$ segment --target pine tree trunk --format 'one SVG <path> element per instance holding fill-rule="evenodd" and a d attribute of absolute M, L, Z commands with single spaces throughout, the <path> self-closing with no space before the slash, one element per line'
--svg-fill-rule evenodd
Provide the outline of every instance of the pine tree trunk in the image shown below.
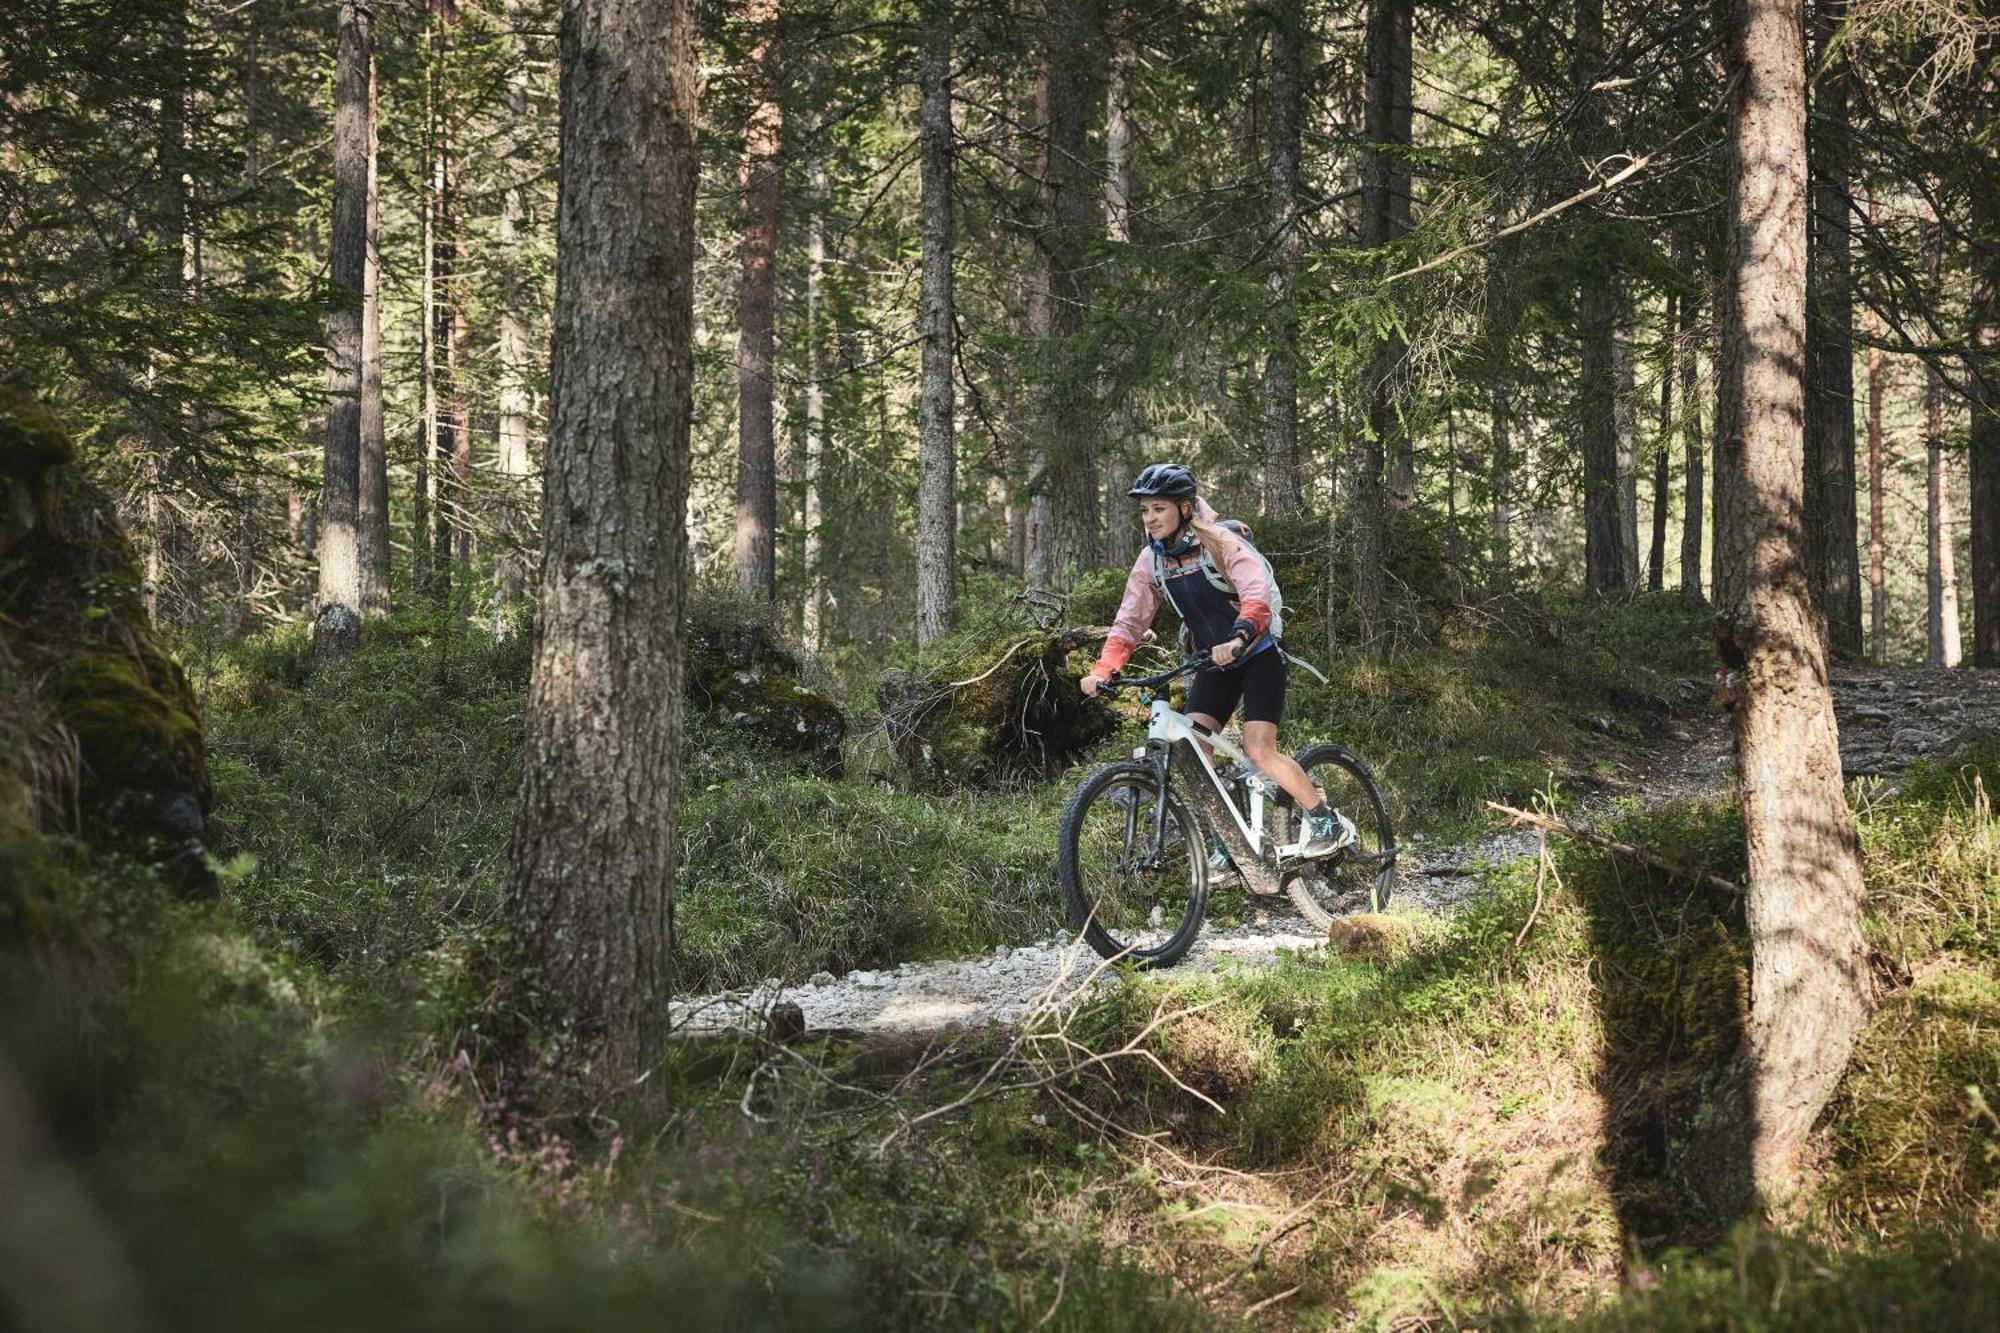
<path fill-rule="evenodd" d="M 1267 513 L 1292 515 L 1301 508 L 1297 431 L 1296 375 L 1298 323 L 1291 290 L 1302 244 L 1297 224 L 1301 95 L 1301 52 L 1304 18 L 1299 0 L 1277 0 L 1270 12 L 1271 52 L 1266 218 L 1272 327 L 1265 368 L 1265 434 L 1264 507 Z"/>
<path fill-rule="evenodd" d="M 1099 520 L 1095 431 L 1092 420 L 1092 369 L 1076 353 L 1090 298 L 1086 244 L 1095 206 L 1086 161 L 1085 60 L 1092 48 L 1084 42 L 1079 0 L 1045 0 L 1044 152 L 1041 197 L 1045 227 L 1039 241 L 1039 282 L 1044 361 L 1043 439 L 1038 488 L 1030 518 L 1031 575 L 1048 584 L 1092 563 L 1097 552 Z"/>
<path fill-rule="evenodd" d="M 1370 7 L 1364 111 L 1364 141 L 1394 150 L 1407 150 L 1412 141 L 1412 0 L 1375 0 Z M 1373 488 L 1385 511 L 1402 512 L 1414 505 L 1416 494 L 1414 442 L 1404 417 L 1409 386 L 1406 344 L 1393 335 L 1379 344 L 1368 374 L 1372 395 L 1369 418 L 1387 474 Z M 1411 230 L 1411 173 L 1401 152 L 1369 150 L 1363 154 L 1361 242 L 1364 247 L 1384 246 Z M 1377 635 L 1363 633 L 1363 643 L 1372 643 Z"/>
<path fill-rule="evenodd" d="M 459 247 L 455 197 L 456 172 L 453 118 L 447 68 L 451 52 L 450 30 L 458 19 L 457 0 L 430 0 L 430 95 L 432 171 L 430 217 L 430 334 L 431 420 L 429 478 L 432 494 L 430 544 L 430 594 L 438 607 L 449 605 L 454 578 L 452 534 L 463 522 L 455 474 L 456 441 L 464 404 L 457 371 L 460 320 Z"/>
<path fill-rule="evenodd" d="M 1636 372 L 1631 343 L 1630 304 L 1622 290 L 1614 346 L 1617 385 L 1614 412 L 1617 446 L 1617 477 L 1619 512 L 1619 544 L 1622 563 L 1623 586 L 1637 588 L 1643 575 L 1640 568 L 1636 403 Z"/>
<path fill-rule="evenodd" d="M 685 520 L 692 403 L 697 18 L 694 0 L 568 0 L 562 37 L 562 135 L 545 530 L 521 801 L 512 846 L 509 914 L 552 996 L 603 1056 L 589 1065 L 601 1086 L 615 1087 L 639 1072 L 666 1027 L 681 730 Z"/>
<path fill-rule="evenodd" d="M 1968 460 L 1971 542 L 1969 571 L 1973 605 L 1973 667 L 2000 668 L 2000 377 L 2000 276 L 1989 253 L 1974 284 L 1972 322 L 1974 354 L 1969 363 L 1971 388 Z M 2000 217 L 1975 213 L 1979 236 L 2000 235 Z M 1991 188 L 1974 191 L 1975 201 L 1993 208 Z"/>
<path fill-rule="evenodd" d="M 1410 446 L 1403 411 L 1406 346 L 1393 335 L 1378 342 L 1366 373 L 1367 427 L 1354 450 L 1350 508 L 1357 646 L 1365 654 L 1378 654 L 1385 646 L 1386 621 L 1385 592 L 1386 526 L 1389 509 L 1406 509 L 1414 500 L 1414 465 L 1402 466 Z M 1393 151 L 1410 142 L 1411 0 L 1373 0 L 1369 11 L 1364 129 L 1365 151 L 1362 174 L 1361 243 L 1373 249 L 1387 245 L 1407 230 L 1410 216 L 1410 176 Z M 1385 464 L 1391 471 L 1385 487 Z"/>
<path fill-rule="evenodd" d="M 739 445 L 733 562 L 739 591 L 745 596 L 768 602 L 775 596 L 776 487 L 773 376 L 775 353 L 775 262 L 780 194 L 778 155 L 782 112 L 777 98 L 775 33 L 780 0 L 750 0 L 745 15 L 754 35 L 747 76 L 752 102 L 739 177 L 744 213 L 740 261 L 738 369 Z"/>
<path fill-rule="evenodd" d="M 1729 550 L 1728 530 L 1734 510 L 1730 489 L 1732 482 L 1732 462 L 1725 449 L 1737 430 L 1736 388 L 1733 376 L 1722 373 L 1721 340 L 1734 319 L 1734 283 L 1730 272 L 1726 236 L 1716 271 L 1716 338 L 1711 350 L 1711 363 L 1715 368 L 1715 411 L 1710 456 L 1713 495 L 1710 522 L 1710 601 L 1719 608 L 1730 603 L 1734 596 L 1734 571 L 1727 554 Z"/>
<path fill-rule="evenodd" d="M 1867 432 L 1869 507 L 1869 585 L 1870 659 L 1878 667 L 1886 662 L 1886 574 L 1884 520 L 1884 452 L 1883 407 L 1884 355 L 1877 342 L 1880 332 L 1879 316 L 1870 313 L 1871 344 L 1867 364 Z"/>
<path fill-rule="evenodd" d="M 1738 0 L 1732 34 L 1733 98 L 1729 249 L 1734 291 L 1724 329 L 1724 367 L 1736 404 L 1725 454 L 1732 460 L 1728 561 L 1736 567 L 1731 599 L 1719 606 L 1718 647 L 1741 687 L 1733 718 L 1748 860 L 1746 915 L 1751 947 L 1751 1008 L 1728 1100 L 1712 1108 L 1696 1179 L 1725 1210 L 1781 1203 L 1798 1188 L 1809 1132 L 1841 1076 L 1870 1006 L 1870 982 L 1860 925 L 1862 882 L 1858 840 L 1846 805 L 1827 670 L 1805 567 L 1803 445 L 1807 243 L 1806 70 L 1800 0 Z"/>
<path fill-rule="evenodd" d="M 955 566 L 954 323 L 953 271 L 955 240 L 953 208 L 953 131 L 950 105 L 953 13 L 951 0 L 926 0 L 920 119 L 922 243 L 921 318 L 919 333 L 922 344 L 919 414 L 919 478 L 917 576 L 918 643 L 927 644 L 949 631 Z"/>
<path fill-rule="evenodd" d="M 812 205 L 808 224 L 806 437 L 803 497 L 804 557 L 801 630 L 802 643 L 807 652 L 817 654 L 823 646 L 823 474 L 826 440 L 826 423 L 822 325 L 824 298 L 826 177 L 823 165 L 815 160 L 811 170 Z"/>
<path fill-rule="evenodd" d="M 1514 466 L 1511 379 L 1513 343 L 1519 312 L 1510 270 L 1517 251 L 1503 244 L 1494 248 L 1486 259 L 1488 394 L 1490 448 L 1488 474 L 1490 575 L 1493 587 L 1501 590 L 1511 585 Z M 1497 233 L 1506 222 L 1505 212 L 1497 203 L 1489 218 L 1489 226 Z M 1501 132 L 1508 127 L 1503 113 Z"/>
<path fill-rule="evenodd" d="M 1676 333 L 1678 367 L 1684 423 L 1684 499 L 1680 557 L 1680 589 L 1684 597 L 1699 601 L 1702 596 L 1702 554 L 1704 503 L 1704 442 L 1696 390 L 1698 375 L 1698 352 L 1693 333 L 1698 321 L 1698 305 L 1693 298 L 1684 296 L 1678 304 L 1679 318 Z M 1684 238 L 1676 242 L 1677 266 L 1681 272 L 1689 272 L 1692 258 Z"/>
<path fill-rule="evenodd" d="M 1103 201 L 1105 240 L 1120 246 L 1131 241 L 1130 205 L 1133 189 L 1132 132 L 1129 111 L 1131 76 L 1137 60 L 1137 48 L 1131 36 L 1132 14 L 1122 7 L 1114 11 L 1108 24 L 1111 54 L 1106 94 L 1106 164 Z M 1100 560 L 1105 565 L 1118 565 L 1129 559 L 1129 525 L 1121 520 L 1131 509 L 1125 493 L 1134 470 L 1131 459 L 1120 450 L 1118 442 L 1136 434 L 1122 404 L 1114 404 L 1104 439 L 1099 465 L 1103 483 L 1103 542 Z"/>
<path fill-rule="evenodd" d="M 1647 571 L 1647 589 L 1657 592 L 1663 590 L 1669 503 L 1671 442 L 1673 433 L 1674 333 L 1677 323 L 1677 301 L 1670 297 L 1667 303 L 1665 349 L 1662 360 L 1659 425 L 1657 435 L 1653 483 L 1651 539 Z"/>
<path fill-rule="evenodd" d="M 1512 507 L 1510 500 L 1513 466 L 1511 432 L 1511 407 L 1504 373 L 1495 373 L 1490 385 L 1491 470 L 1489 479 L 1490 503 L 1490 559 L 1494 584 L 1503 588 L 1510 582 L 1512 561 L 1511 540 Z"/>
<path fill-rule="evenodd" d="M 1848 123 L 1849 85 L 1845 55 L 1837 51 L 1814 83 L 1815 98 L 1809 139 L 1813 170 L 1807 363 L 1809 379 L 1805 454 L 1807 469 L 1806 513 L 1809 560 L 1831 650 L 1840 657 L 1858 657 L 1861 652 L 1861 592 L 1857 535 L 1852 312 L 1849 268 Z M 1821 53 L 1827 51 L 1847 9 L 1846 0 L 1817 0 L 1813 20 Z"/>
<path fill-rule="evenodd" d="M 360 394 L 360 445 L 358 518 L 362 547 L 363 578 L 362 609 L 368 615 L 384 615 L 389 609 L 391 585 L 391 556 L 380 311 L 379 158 L 376 69 L 372 58 L 369 67 L 366 228 Z"/>
<path fill-rule="evenodd" d="M 1927 461 L 1927 665 L 1955 669 L 1960 663 L 1961 649 L 1953 540 L 1948 521 L 1950 510 L 1948 476 L 1943 448 L 1944 422 L 1944 383 L 1934 369 L 1926 369 L 1925 434 Z"/>
<path fill-rule="evenodd" d="M 430 464 L 439 418 L 435 330 L 438 290 L 435 202 L 436 148 L 435 142 L 436 116 L 428 109 L 434 86 L 427 84 L 425 127 L 423 138 L 425 188 L 419 209 L 422 268 L 419 305 L 419 420 L 414 459 L 412 561 L 412 591 L 428 598 L 432 587 L 434 546 L 433 515 L 436 508 L 436 476 Z"/>
<path fill-rule="evenodd" d="M 526 0 L 506 0 L 505 16 L 514 41 L 504 101 L 516 147 L 504 169 L 508 172 L 496 234 L 501 270 L 501 296 L 499 316 L 496 464 L 502 495 L 502 551 L 497 572 L 501 608 L 510 607 L 524 595 L 526 579 L 521 547 L 529 531 L 531 458 L 529 444 L 532 401 L 528 385 L 532 363 L 528 312 L 531 300 L 522 252 L 522 229 L 527 223 L 526 163 L 527 151 L 528 51 L 520 32 L 529 20 Z"/>
<path fill-rule="evenodd" d="M 1994 380 L 1991 360 L 1975 375 L 1969 442 L 1970 519 L 1971 535 L 1970 568 L 1973 603 L 1973 666 L 1981 668 L 2000 668 L 2000 387 Z M 1982 342 L 1991 350 L 1998 329 L 1989 321 L 1982 332 Z"/>
<path fill-rule="evenodd" d="M 363 556 L 359 520 L 361 469 L 361 364 L 367 235 L 369 69 L 372 62 L 372 10 L 355 0 L 344 0 L 339 4 L 333 147 L 334 186 L 330 278 L 337 301 L 327 323 L 327 410 L 317 606 L 314 637 L 315 659 L 323 663 L 342 656 L 357 645 L 364 591 Z"/>
<path fill-rule="evenodd" d="M 1586 586 L 1594 590 L 1627 586 L 1617 413 L 1619 364 L 1617 341 L 1618 276 L 1609 262 L 1591 244 L 1580 282 L 1581 357 L 1578 411 L 1583 469 Z M 1572 79 L 1581 99 L 1576 132 L 1578 154 L 1586 164 L 1595 164 L 1604 154 L 1604 117 L 1598 93 L 1589 91 L 1604 75 L 1603 0 L 1579 0 L 1576 6 Z"/>

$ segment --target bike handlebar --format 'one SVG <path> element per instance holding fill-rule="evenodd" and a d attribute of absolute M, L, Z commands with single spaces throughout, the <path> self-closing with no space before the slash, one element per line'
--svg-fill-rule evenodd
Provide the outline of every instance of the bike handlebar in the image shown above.
<path fill-rule="evenodd" d="M 1149 677 L 1120 679 L 1116 677 L 1105 681 L 1098 687 L 1100 692 L 1113 692 L 1126 688 L 1154 688 L 1186 675 L 1190 675 L 1209 666 L 1212 660 L 1206 655 L 1196 655 L 1185 659 L 1175 666 L 1161 673 Z"/>

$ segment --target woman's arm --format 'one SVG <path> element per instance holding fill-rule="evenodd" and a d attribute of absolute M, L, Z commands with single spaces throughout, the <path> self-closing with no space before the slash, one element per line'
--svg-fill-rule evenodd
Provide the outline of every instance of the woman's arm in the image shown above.
<path fill-rule="evenodd" d="M 1217 557 L 1235 589 L 1238 603 L 1238 617 L 1232 628 L 1252 642 L 1269 628 L 1271 617 L 1272 586 L 1263 564 L 1242 541 L 1230 539 Z"/>
<path fill-rule="evenodd" d="M 1129 573 L 1122 599 L 1100 657 L 1090 673 L 1101 680 L 1108 679 L 1124 666 L 1151 624 L 1159 603 L 1158 589 L 1151 574 L 1148 552 L 1142 550 Z"/>

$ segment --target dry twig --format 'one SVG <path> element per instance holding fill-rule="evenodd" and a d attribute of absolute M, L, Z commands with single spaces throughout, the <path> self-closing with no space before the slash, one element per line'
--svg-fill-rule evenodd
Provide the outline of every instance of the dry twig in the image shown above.
<path fill-rule="evenodd" d="M 1656 852 L 1583 828 L 1551 815 L 1534 813 L 1489 800 L 1487 807 L 1509 817 L 1512 827 L 1533 827 L 1545 833 L 1552 832 L 1642 863 L 1685 881 L 1706 885 L 1740 898 L 1744 890 L 1739 884 L 1708 871 L 1678 863 Z"/>

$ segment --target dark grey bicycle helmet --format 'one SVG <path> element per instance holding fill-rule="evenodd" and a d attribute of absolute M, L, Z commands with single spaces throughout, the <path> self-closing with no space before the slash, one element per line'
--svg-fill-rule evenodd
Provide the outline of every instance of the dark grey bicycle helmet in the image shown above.
<path fill-rule="evenodd" d="M 1127 494 L 1133 498 L 1169 498 L 1178 499 L 1192 497 L 1197 489 L 1195 477 L 1187 467 L 1176 463 L 1150 464 L 1139 472 Z"/>

